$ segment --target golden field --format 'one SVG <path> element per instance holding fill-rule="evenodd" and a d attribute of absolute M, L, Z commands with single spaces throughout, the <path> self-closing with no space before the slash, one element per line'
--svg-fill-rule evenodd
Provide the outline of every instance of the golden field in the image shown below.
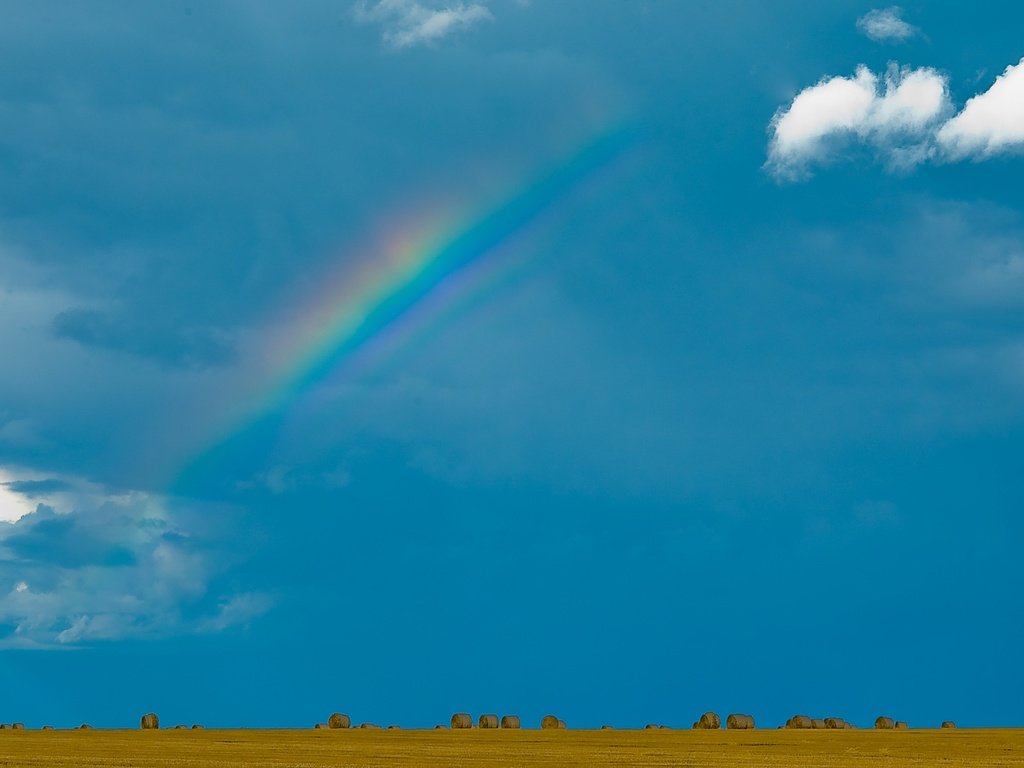
<path fill-rule="evenodd" d="M 439 766 L 454 768 L 517 768 L 531 766 L 663 766 L 684 767 L 769 766 L 781 768 L 832 768 L 922 766 L 1024 766 L 1024 730 L 961 730 L 857 731 L 798 731 L 776 730 L 734 731 L 375 731 L 223 730 L 187 731 L 29 731 L 0 733 L 0 766 L 45 766 L 49 768 L 128 767 L 224 768 L 250 766 L 298 767 L 345 766 L 372 768 Z"/>

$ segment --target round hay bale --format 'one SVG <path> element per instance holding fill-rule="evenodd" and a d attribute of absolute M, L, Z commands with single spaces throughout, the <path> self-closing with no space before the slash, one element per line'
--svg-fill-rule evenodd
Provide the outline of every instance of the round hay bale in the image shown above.
<path fill-rule="evenodd" d="M 847 725 L 843 719 L 834 717 L 825 718 L 825 724 L 826 728 L 831 729 L 844 729 Z"/>
<path fill-rule="evenodd" d="M 50 731 L 55 730 L 54 726 L 50 725 L 46 725 L 42 726 L 41 730 L 46 731 Z"/>
<path fill-rule="evenodd" d="M 351 721 L 348 715 L 339 713 L 332 713 L 329 717 L 327 724 L 330 729 L 347 729 L 351 727 Z"/>
<path fill-rule="evenodd" d="M 12 726 L 11 726 L 13 730 L 25 730 L 25 726 L 23 723 L 17 722 L 12 724 Z"/>
<path fill-rule="evenodd" d="M 541 721 L 541 729 L 558 729 L 560 721 L 556 716 L 550 714 L 543 717 Z"/>
<path fill-rule="evenodd" d="M 497 729 L 499 726 L 499 720 L 497 715 L 493 714 L 481 714 L 478 720 L 479 729 Z"/>
<path fill-rule="evenodd" d="M 947 729 L 953 729 L 957 728 L 955 722 L 951 721 L 943 721 L 940 728 Z"/>
<path fill-rule="evenodd" d="M 147 713 L 141 717 L 140 728 L 144 730 L 159 729 L 159 721 L 158 716 L 154 713 Z"/>
<path fill-rule="evenodd" d="M 191 727 L 192 730 L 201 730 L 205 729 L 203 725 L 199 724 L 193 724 Z"/>
<path fill-rule="evenodd" d="M 520 717 L 516 715 L 506 715 L 501 718 L 500 727 L 503 729 L 521 729 L 521 724 Z"/>
<path fill-rule="evenodd" d="M 905 721 L 896 721 L 895 725 L 895 729 L 909 729 L 908 723 Z"/>
<path fill-rule="evenodd" d="M 656 730 L 660 729 L 660 726 L 655 724 L 649 724 L 645 725 L 644 730 Z"/>
<path fill-rule="evenodd" d="M 187 726 L 183 724 L 178 724 L 174 726 L 174 730 L 188 730 L 188 726 Z"/>
<path fill-rule="evenodd" d="M 805 715 L 795 715 L 788 720 L 786 724 L 786 728 L 797 729 L 809 729 L 813 727 L 813 724 L 811 718 Z"/>
<path fill-rule="evenodd" d="M 895 725 L 893 719 L 885 716 L 879 716 L 875 721 L 874 725 L 875 729 L 889 730 L 894 729 Z"/>
<path fill-rule="evenodd" d="M 563 730 L 567 730 L 567 726 L 564 720 L 559 719 L 557 723 L 557 729 Z"/>
<path fill-rule="evenodd" d="M 10 725 L 6 724 L 0 723 L 0 730 L 5 730 L 10 729 Z"/>
<path fill-rule="evenodd" d="M 434 727 L 434 730 L 447 730 L 447 727 L 441 724 L 439 724 Z"/>
<path fill-rule="evenodd" d="M 721 721 L 719 716 L 715 712 L 708 711 L 701 715 L 698 721 L 693 726 L 694 729 L 712 729 L 716 730 L 721 728 Z"/>
<path fill-rule="evenodd" d="M 328 729 L 328 725 L 325 723 L 317 723 L 314 725 L 314 729 Z"/>
<path fill-rule="evenodd" d="M 392 724 L 394 725 L 389 725 L 386 730 L 401 730 L 400 726 L 396 725 Z"/>
<path fill-rule="evenodd" d="M 756 728 L 753 716 L 742 714 L 730 714 L 727 718 L 727 728 L 735 730 L 748 730 Z"/>
<path fill-rule="evenodd" d="M 473 721 L 471 715 L 467 713 L 454 713 L 451 718 L 451 726 L 452 730 L 467 729 L 471 729 L 473 725 Z"/>
<path fill-rule="evenodd" d="M 602 725 L 599 730 L 614 730 L 614 727 L 610 725 Z"/>
<path fill-rule="evenodd" d="M 82 723 L 78 728 L 78 730 L 91 730 L 93 729 L 91 725 Z"/>
<path fill-rule="evenodd" d="M 359 729 L 370 730 L 383 730 L 381 726 L 371 723 L 365 723 L 358 725 Z"/>

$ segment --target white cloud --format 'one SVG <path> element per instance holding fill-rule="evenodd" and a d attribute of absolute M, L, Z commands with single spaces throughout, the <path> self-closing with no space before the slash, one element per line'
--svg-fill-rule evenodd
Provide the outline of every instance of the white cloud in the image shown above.
<path fill-rule="evenodd" d="M 904 69 L 892 66 L 881 81 L 885 89 L 880 89 L 880 78 L 866 67 L 860 66 L 853 77 L 830 77 L 800 92 L 788 108 L 779 110 L 772 120 L 768 167 L 780 177 L 797 177 L 805 175 L 810 164 L 827 160 L 843 142 L 853 139 L 869 143 L 889 156 L 890 162 L 901 163 L 902 154 L 893 150 L 906 150 L 920 144 L 921 140 L 950 108 L 946 78 L 932 68 Z"/>
<path fill-rule="evenodd" d="M 13 522 L 34 511 L 36 504 L 30 499 L 10 488 L 8 484 L 13 481 L 11 475 L 0 469 L 0 522 Z"/>
<path fill-rule="evenodd" d="M 270 608 L 269 598 L 256 592 L 219 594 L 216 585 L 230 563 L 215 531 L 226 511 L 141 492 L 111 492 L 77 479 L 29 478 L 26 473 L 5 468 L 0 498 L 20 497 L 15 522 L 0 522 L 0 628 L 0 647 L 65 647 L 100 641 L 218 631 L 245 624 Z M 43 503 L 41 499 L 74 505 L 60 509 Z M 26 504 L 33 508 L 22 515 Z"/>
<path fill-rule="evenodd" d="M 456 31 L 493 18 L 492 12 L 484 5 L 479 3 L 454 3 L 441 6 L 428 6 L 418 0 L 360 0 L 355 7 L 356 16 L 358 20 L 381 23 L 384 28 L 384 39 L 387 44 L 400 48 L 418 44 L 435 42 Z"/>
<path fill-rule="evenodd" d="M 857 21 L 857 27 L 868 37 L 878 42 L 902 42 L 915 35 L 918 30 L 902 18 L 902 9 L 896 5 L 883 9 L 876 9 L 869 12 Z"/>
<path fill-rule="evenodd" d="M 950 162 L 968 159 L 982 160 L 1003 154 L 1024 153 L 1024 58 L 1007 68 L 988 90 L 969 99 L 960 113 L 946 120 L 952 109 L 946 77 L 932 68 L 902 69 L 892 64 L 884 79 L 884 91 L 879 91 L 879 78 L 864 66 L 858 68 L 854 77 L 830 77 L 799 92 L 790 105 L 777 111 L 770 124 L 770 137 L 766 167 L 780 179 L 807 177 L 811 165 L 837 159 L 853 140 L 871 146 L 891 168 L 907 168 L 927 161 Z"/>
<path fill-rule="evenodd" d="M 961 112 L 949 121 L 938 131 L 937 138 L 942 150 L 952 159 L 962 159 L 968 157 L 983 159 L 999 154 L 1024 151 L 1024 57 L 1017 64 L 1009 66 L 988 90 L 969 99 Z"/>

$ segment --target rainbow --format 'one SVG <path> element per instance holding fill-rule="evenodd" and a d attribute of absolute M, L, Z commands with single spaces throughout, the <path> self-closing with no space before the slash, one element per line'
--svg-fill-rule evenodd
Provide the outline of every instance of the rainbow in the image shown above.
<path fill-rule="evenodd" d="M 635 131 L 629 126 L 618 126 L 597 136 L 497 204 L 448 216 L 431 218 L 427 226 L 392 226 L 390 241 L 378 246 L 369 258 L 357 259 L 363 270 L 352 269 L 353 259 L 346 259 L 336 272 L 319 281 L 318 295 L 301 301 L 302 311 L 286 313 L 300 319 L 285 324 L 289 332 L 269 343 L 269 360 L 259 396 L 228 414 L 194 462 L 217 447 L 284 416 L 294 402 L 334 376 L 379 340 L 391 340 L 403 325 L 412 325 L 418 310 L 430 303 L 457 303 L 455 296 L 470 297 L 489 294 L 502 282 L 500 259 L 487 260 L 514 236 L 531 226 L 600 170 L 612 165 L 634 141 Z M 425 328 L 403 328 L 406 336 L 422 335 Z"/>

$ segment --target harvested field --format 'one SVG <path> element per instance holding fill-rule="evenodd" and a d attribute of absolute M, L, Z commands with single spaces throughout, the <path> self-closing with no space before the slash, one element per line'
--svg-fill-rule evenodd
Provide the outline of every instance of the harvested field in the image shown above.
<path fill-rule="evenodd" d="M 190 729 L 186 731 L 9 731 L 0 737 L 0 765 L 58 768 L 100 768 L 112 765 L 139 768 L 204 768 L 357 766 L 361 768 L 424 767 L 497 768 L 501 766 L 649 766 L 657 768 L 671 766 L 825 768 L 854 768 L 946 765 L 952 768 L 1020 767 L 1024 761 L 1024 730 L 975 730 L 837 731 L 756 730 L 752 731 L 660 730 L 651 731 L 427 730 L 375 731 L 361 730 L 227 731 Z"/>

